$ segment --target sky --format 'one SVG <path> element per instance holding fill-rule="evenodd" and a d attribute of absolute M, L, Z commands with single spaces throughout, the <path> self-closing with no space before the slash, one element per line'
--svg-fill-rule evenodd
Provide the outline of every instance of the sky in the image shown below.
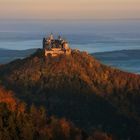
<path fill-rule="evenodd" d="M 132 19 L 139 19 L 140 17 L 140 0 L 0 0 L 0 19 L 48 19 L 59 20 L 64 19 L 68 20 L 75 19 L 73 20 L 80 19 Z"/>
<path fill-rule="evenodd" d="M 93 35 L 96 40 L 96 35 L 99 36 L 101 35 L 104 38 L 108 38 L 112 37 L 112 33 L 115 36 L 122 33 L 120 39 L 125 36 L 130 38 L 140 36 L 140 0 L 0 0 L 0 41 L 7 39 L 11 40 L 18 39 L 37 39 L 51 32 L 55 34 L 67 35 L 65 34 L 74 35 L 84 35 L 87 41 L 89 39 L 87 35 Z"/>
<path fill-rule="evenodd" d="M 43 33 L 47 32 L 70 33 L 78 33 L 82 32 L 83 33 L 96 32 L 112 31 L 110 32 L 118 31 L 122 31 L 139 32 L 140 22 L 140 0 L 0 0 L 0 32 L 39 32 Z M 114 19 L 116 21 L 110 21 Z"/>

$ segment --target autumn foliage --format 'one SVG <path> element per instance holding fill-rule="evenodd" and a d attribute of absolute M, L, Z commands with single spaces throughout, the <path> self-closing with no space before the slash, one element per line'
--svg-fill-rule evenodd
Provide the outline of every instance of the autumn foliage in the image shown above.
<path fill-rule="evenodd" d="M 92 136 L 88 136 L 85 132 L 80 129 L 75 127 L 72 123 L 69 122 L 65 119 L 57 119 L 54 117 L 49 117 L 46 112 L 46 111 L 43 107 L 37 108 L 33 105 L 28 110 L 25 105 L 23 107 L 23 103 L 20 102 L 15 99 L 12 92 L 4 89 L 3 87 L 0 87 L 0 140 L 51 140 L 93 140 L 91 139 L 98 140 L 100 137 L 100 140 L 113 140 L 111 139 L 107 139 L 110 137 L 106 135 L 108 134 L 103 134 L 102 132 L 98 132 L 98 136 L 96 133 Z"/>
<path fill-rule="evenodd" d="M 72 51 L 72 54 L 69 56 L 60 56 L 56 58 L 46 57 L 48 58 L 44 58 L 42 50 L 38 50 L 38 51 L 29 57 L 22 60 L 17 60 L 5 65 L 0 67 L 0 78 L 1 84 L 7 88 L 12 90 L 15 94 L 15 96 L 27 103 L 28 107 L 32 104 L 38 106 L 43 105 L 48 111 L 48 115 L 55 115 L 60 118 L 65 118 L 69 120 L 79 127 L 85 130 L 90 134 L 94 129 L 102 131 L 100 132 L 106 132 L 105 135 L 102 133 L 102 137 L 109 139 L 107 134 L 111 134 L 119 139 L 133 139 L 140 138 L 140 104 L 139 106 L 140 98 L 140 76 L 135 74 L 128 73 L 102 64 L 91 56 L 84 52 L 76 51 Z M 61 131 L 56 131 L 56 133 L 62 132 L 65 137 L 71 136 L 71 132 L 69 128 L 67 123 L 64 125 L 60 125 L 61 120 L 59 123 L 59 127 L 61 127 Z M 54 132 L 53 128 L 46 130 L 49 131 Z M 100 137 L 97 132 L 95 137 Z M 36 117 L 31 117 L 35 120 L 37 120 Z M 44 133 L 43 128 L 40 133 Z M 14 102 L 12 107 L 14 109 Z M 36 123 L 36 126 L 40 127 Z M 64 129 L 66 130 L 64 134 Z"/>

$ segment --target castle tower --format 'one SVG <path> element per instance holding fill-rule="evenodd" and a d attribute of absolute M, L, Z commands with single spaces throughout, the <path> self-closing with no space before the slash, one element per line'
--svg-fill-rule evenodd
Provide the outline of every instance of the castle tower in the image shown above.
<path fill-rule="evenodd" d="M 46 42 L 47 42 L 46 38 L 43 38 L 43 49 L 47 48 L 46 47 Z"/>
<path fill-rule="evenodd" d="M 49 49 L 51 46 L 51 42 L 53 38 L 53 37 L 52 33 L 49 37 L 43 38 L 43 49 Z"/>
<path fill-rule="evenodd" d="M 58 37 L 59 42 L 60 41 L 62 41 L 62 39 L 60 35 Z"/>
<path fill-rule="evenodd" d="M 67 50 L 68 48 L 69 50 L 69 46 L 68 42 L 64 42 L 63 44 L 63 48 Z"/>
<path fill-rule="evenodd" d="M 51 32 L 50 36 L 50 40 L 54 40 L 53 34 Z"/>

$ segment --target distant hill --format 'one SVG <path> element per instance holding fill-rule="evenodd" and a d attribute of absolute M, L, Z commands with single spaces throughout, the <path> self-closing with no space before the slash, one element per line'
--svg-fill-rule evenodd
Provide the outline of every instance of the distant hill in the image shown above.
<path fill-rule="evenodd" d="M 71 56 L 61 56 L 57 58 L 44 58 L 42 49 L 37 51 L 37 52 L 30 56 L 22 60 L 17 60 L 10 63 L 6 65 L 0 66 L 0 76 L 1 82 L 5 87 L 14 91 L 16 96 L 30 105 L 33 103 L 37 105 L 42 105 L 46 107 L 49 112 L 49 115 L 55 115 L 58 117 L 64 117 L 73 122 L 77 126 L 82 128 L 89 132 L 96 128 L 111 134 L 115 136 L 119 139 L 127 139 L 129 138 L 134 140 L 140 137 L 139 130 L 140 132 L 140 104 L 139 106 L 140 98 L 140 77 L 139 75 L 127 73 L 107 66 L 102 64 L 97 60 L 91 56 L 84 52 L 77 51 L 73 51 Z"/>
<path fill-rule="evenodd" d="M 110 66 L 121 69 L 125 71 L 131 72 L 134 73 L 140 74 L 140 50 L 123 50 L 119 51 L 107 52 L 96 53 L 92 54 L 95 58 L 99 60 L 103 63 Z"/>
<path fill-rule="evenodd" d="M 140 59 L 140 50 L 122 50 L 118 51 L 106 52 L 101 52 L 90 54 L 101 60 L 129 60 L 136 59 Z"/>
<path fill-rule="evenodd" d="M 21 50 L 9 50 L 0 48 L 0 64 L 9 63 L 11 61 L 12 61 L 16 59 L 20 59 L 21 57 L 21 59 L 26 57 L 35 52 L 37 50 L 35 49 Z"/>

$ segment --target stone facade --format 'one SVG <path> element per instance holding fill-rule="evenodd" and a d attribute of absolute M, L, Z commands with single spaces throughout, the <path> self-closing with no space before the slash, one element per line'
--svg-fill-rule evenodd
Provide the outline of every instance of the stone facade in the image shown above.
<path fill-rule="evenodd" d="M 53 35 L 51 34 L 50 36 L 43 39 L 43 48 L 45 52 L 45 56 L 50 56 L 54 57 L 60 55 L 64 55 L 62 54 L 66 55 L 70 55 L 71 54 L 71 50 L 67 41 L 63 39 L 59 36 L 58 39 L 54 39 Z"/>

